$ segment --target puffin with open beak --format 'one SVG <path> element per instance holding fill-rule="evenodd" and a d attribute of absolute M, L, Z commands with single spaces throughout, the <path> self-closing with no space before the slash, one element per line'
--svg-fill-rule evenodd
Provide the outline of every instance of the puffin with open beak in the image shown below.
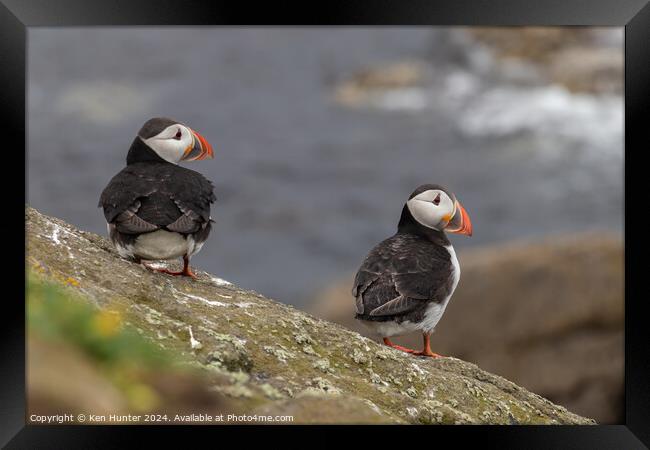
<path fill-rule="evenodd" d="M 173 275 L 182 275 L 196 278 L 189 265 L 191 256 L 199 251 L 207 239 L 211 229 L 210 205 L 216 201 L 212 183 L 199 173 L 179 166 L 180 161 L 195 161 L 213 157 L 213 150 L 205 138 L 185 124 L 166 118 L 152 118 L 143 125 L 132 143 L 127 155 L 125 168 L 112 178 L 101 194 L 99 205 L 103 209 L 107 224 L 109 237 L 122 257 L 130 258 L 150 269 Z M 182 257 L 185 264 L 181 272 L 173 272 L 166 269 L 155 269 L 145 264 L 142 260 L 169 260 Z"/>
<path fill-rule="evenodd" d="M 439 185 L 425 184 L 415 190 L 404 205 L 396 234 L 376 245 L 366 257 L 356 275 L 352 292 L 356 300 L 356 318 L 366 325 L 370 330 L 382 338 L 386 345 L 416 355 L 435 357 L 441 356 L 431 351 L 430 335 L 441 318 L 460 278 L 460 268 L 454 249 L 446 236 L 446 232 L 472 236 L 472 226 L 468 214 L 452 192 Z M 393 344 L 389 338 L 420 330 L 423 334 L 423 350 L 417 351 Z"/>

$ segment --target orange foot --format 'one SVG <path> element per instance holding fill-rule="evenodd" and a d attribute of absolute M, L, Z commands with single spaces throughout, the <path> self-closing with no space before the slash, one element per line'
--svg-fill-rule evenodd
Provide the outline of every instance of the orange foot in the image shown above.
<path fill-rule="evenodd" d="M 394 344 L 389 338 L 383 338 L 383 340 L 384 344 L 395 349 L 408 353 L 415 353 L 415 350 Z"/>
<path fill-rule="evenodd" d="M 430 350 L 424 349 L 424 350 L 413 352 L 413 355 L 418 356 L 424 356 L 428 357 L 437 358 L 443 357 L 444 356 L 433 352 Z"/>
<path fill-rule="evenodd" d="M 183 257 L 184 262 L 183 271 L 174 272 L 164 268 L 160 269 L 158 268 L 154 268 L 148 265 L 143 262 L 140 263 L 148 269 L 153 271 L 163 273 L 174 276 L 187 276 L 196 279 L 198 278 L 191 270 L 189 266 L 189 258 L 186 256 Z"/>
<path fill-rule="evenodd" d="M 188 268 L 181 271 L 176 272 L 165 269 L 150 268 L 151 270 L 162 273 L 174 276 L 186 276 L 190 277 L 194 279 L 198 279 L 198 277 Z"/>
<path fill-rule="evenodd" d="M 425 356 L 427 357 L 438 358 L 443 356 L 433 352 L 432 351 L 430 345 L 430 335 L 427 333 L 423 333 L 423 350 L 412 353 L 417 356 Z"/>

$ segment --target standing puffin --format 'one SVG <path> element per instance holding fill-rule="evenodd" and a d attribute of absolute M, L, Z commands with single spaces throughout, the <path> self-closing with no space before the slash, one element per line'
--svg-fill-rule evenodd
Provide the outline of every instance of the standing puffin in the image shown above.
<path fill-rule="evenodd" d="M 363 262 L 355 278 L 352 294 L 356 299 L 356 318 L 381 337 L 386 345 L 416 355 L 435 357 L 441 356 L 431 351 L 430 336 L 441 317 L 459 281 L 460 269 L 453 247 L 445 235 L 445 231 L 472 236 L 472 226 L 468 214 L 452 193 L 441 186 L 433 184 L 425 184 L 415 190 L 404 205 L 396 234 L 383 241 L 373 248 Z M 423 351 L 416 351 L 393 344 L 388 337 L 406 334 L 418 330 L 423 331 Z"/>
<path fill-rule="evenodd" d="M 110 239 L 122 257 L 131 258 L 140 263 L 144 260 L 167 260 L 182 257 L 184 261 L 183 271 L 178 272 L 144 266 L 171 275 L 182 275 L 196 278 L 189 266 L 190 257 L 197 253 L 207 239 L 211 228 L 210 205 L 216 201 L 212 183 L 199 173 L 176 165 L 181 161 L 191 161 L 213 158 L 212 146 L 199 134 L 183 124 L 169 118 L 152 118 L 143 125 L 131 145 L 126 160 L 127 166 L 113 177 L 101 194 L 99 206 L 103 208 Z"/>

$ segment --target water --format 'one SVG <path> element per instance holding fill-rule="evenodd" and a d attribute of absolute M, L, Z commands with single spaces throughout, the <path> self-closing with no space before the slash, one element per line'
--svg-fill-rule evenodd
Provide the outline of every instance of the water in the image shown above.
<path fill-rule="evenodd" d="M 198 28 L 110 28 L 30 29 L 28 64 L 28 199 L 31 206 L 93 232 L 105 234 L 105 221 L 96 201 L 109 179 L 123 167 L 128 146 L 146 118 L 164 115 L 183 121 L 204 135 L 215 148 L 215 160 L 186 164 L 214 181 L 218 198 L 212 214 L 217 223 L 209 241 L 192 262 L 220 277 L 288 303 L 302 306 L 319 290 L 355 269 L 373 244 L 393 233 L 405 198 L 420 183 L 433 182 L 449 186 L 469 211 L 476 235 L 452 238 L 457 249 L 520 238 L 592 229 L 622 230 L 623 205 L 622 97 L 574 95 L 554 85 L 506 82 L 491 74 L 496 61 L 451 30 L 439 28 Z M 333 100 L 334 86 L 362 68 L 405 60 L 426 60 L 430 77 L 425 86 L 393 91 L 360 108 L 345 108 Z M 622 40 L 622 32 L 614 32 L 614 40 Z"/>

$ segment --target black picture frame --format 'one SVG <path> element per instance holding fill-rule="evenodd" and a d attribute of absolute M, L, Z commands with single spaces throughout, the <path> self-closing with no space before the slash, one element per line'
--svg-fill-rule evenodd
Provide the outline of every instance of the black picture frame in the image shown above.
<path fill-rule="evenodd" d="M 38 426 L 25 424 L 25 308 L 19 297 L 25 290 L 18 280 L 24 277 L 24 267 L 16 263 L 25 250 L 24 241 L 12 237 L 26 225 L 18 219 L 27 199 L 16 184 L 18 169 L 22 164 L 26 187 L 26 48 L 28 27 L 164 25 L 345 25 L 612 26 L 625 28 L 625 272 L 625 424 L 601 426 L 525 426 L 503 427 L 480 426 L 436 427 L 433 433 L 423 427 L 409 428 L 408 433 L 416 433 L 435 444 L 442 437 L 451 438 L 457 448 L 472 439 L 500 448 L 608 448 L 623 449 L 648 448 L 650 437 L 650 340 L 647 316 L 643 313 L 645 291 L 642 287 L 644 273 L 643 256 L 647 249 L 640 197 L 645 192 L 643 155 L 649 148 L 644 118 L 650 116 L 650 9 L 647 0 L 555 0 L 543 2 L 516 0 L 414 0 L 398 2 L 383 0 L 368 1 L 334 0 L 319 3 L 229 2 L 150 0 L 49 0 L 0 0 L 0 122 L 5 140 L 1 195 L 3 209 L 0 231 L 3 241 L 3 277 L 18 288 L 12 296 L 6 288 L 2 308 L 3 324 L 1 328 L 2 364 L 0 391 L 0 444 L 12 448 L 76 448 L 123 447 L 144 442 L 139 435 L 144 431 L 148 439 L 181 439 L 185 443 L 189 432 L 194 437 L 205 432 L 227 433 L 241 431 L 243 427 Z M 376 437 L 392 431 L 407 432 L 399 427 L 374 427 L 371 435 Z M 273 433 L 281 429 L 303 434 L 308 428 L 257 427 Z M 25 147 L 25 155 L 13 150 Z"/>

